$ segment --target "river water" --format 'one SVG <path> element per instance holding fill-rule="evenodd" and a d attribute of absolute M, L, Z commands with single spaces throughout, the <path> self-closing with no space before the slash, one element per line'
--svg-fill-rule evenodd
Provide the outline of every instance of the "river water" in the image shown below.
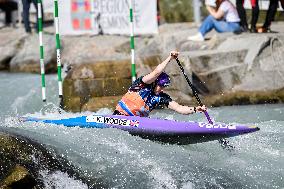
<path fill-rule="evenodd" d="M 260 131 L 245 135 L 230 138 L 228 142 L 236 148 L 229 150 L 223 149 L 217 141 L 208 142 L 183 146 L 163 144 L 143 139 L 139 137 L 130 135 L 127 132 L 115 129 L 93 129 L 71 128 L 39 123 L 13 123 L 13 118 L 20 116 L 32 116 L 52 118 L 58 118 L 92 114 L 92 112 L 72 113 L 63 112 L 59 114 L 57 110 L 58 101 L 57 96 L 57 83 L 55 75 L 48 75 L 46 79 L 47 83 L 47 103 L 43 104 L 41 100 L 40 75 L 22 74 L 0 73 L 0 128 L 6 130 L 12 130 L 18 134 L 33 140 L 56 152 L 82 171 L 83 176 L 91 180 L 100 179 L 103 185 L 109 188 L 182 188 L 186 189 L 213 188 L 284 188 L 284 104 L 272 105 L 236 106 L 215 108 L 209 109 L 209 113 L 217 122 L 238 123 L 258 126 Z M 83 188 L 95 188 L 67 175 L 66 173 L 58 172 L 50 174 L 43 170 L 46 188 L 70 189 Z M 166 110 L 153 112 L 152 117 L 162 117 L 170 119 L 206 121 L 202 114 L 187 116 L 178 115 Z M 109 114 L 112 110 L 102 109 L 95 114 Z"/>

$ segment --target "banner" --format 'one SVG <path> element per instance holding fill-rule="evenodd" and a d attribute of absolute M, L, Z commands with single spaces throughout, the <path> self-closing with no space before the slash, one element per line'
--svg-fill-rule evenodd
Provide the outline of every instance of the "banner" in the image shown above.
<path fill-rule="evenodd" d="M 117 34 L 130 35 L 130 29 L 129 6 L 130 0 L 68 0 L 64 1 L 58 1 L 59 5 L 60 35 L 96 34 Z M 134 14 L 134 35 L 149 34 L 153 34 L 158 33 L 157 12 L 157 0 L 134 0 L 133 8 Z"/>

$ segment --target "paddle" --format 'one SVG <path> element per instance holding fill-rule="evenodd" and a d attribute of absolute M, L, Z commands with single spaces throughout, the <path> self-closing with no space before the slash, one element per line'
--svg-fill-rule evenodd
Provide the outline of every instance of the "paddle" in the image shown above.
<path fill-rule="evenodd" d="M 192 90 L 193 94 L 198 102 L 199 106 L 203 106 L 203 104 L 200 99 L 195 88 L 190 81 L 188 77 L 185 73 L 184 69 L 180 62 L 178 58 L 176 58 L 176 61 L 180 68 L 188 84 Z M 218 140 L 221 145 L 224 149 L 227 148 L 229 150 L 231 150 L 235 148 L 231 145 L 229 143 L 226 139 L 220 139 Z M 207 119 L 210 124 L 213 124 L 213 122 L 210 117 L 207 111 L 204 111 L 204 113 Z"/>
<path fill-rule="evenodd" d="M 178 58 L 176 58 L 176 61 L 180 68 L 188 84 L 192 90 L 193 94 L 195 97 L 199 105 L 199 106 L 203 106 L 203 104 L 200 99 L 195 88 L 190 81 L 188 77 L 185 73 L 184 69 L 180 62 Z M 210 124 L 213 124 L 213 122 L 210 117 L 207 111 L 204 111 L 204 113 L 207 119 Z"/>

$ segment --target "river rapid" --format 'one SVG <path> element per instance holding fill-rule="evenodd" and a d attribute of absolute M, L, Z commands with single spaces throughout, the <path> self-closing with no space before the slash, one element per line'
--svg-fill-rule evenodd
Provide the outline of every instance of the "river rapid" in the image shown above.
<path fill-rule="evenodd" d="M 72 128 L 39 123 L 15 123 L 15 118 L 19 116 L 29 116 L 51 118 L 57 118 L 96 114 L 111 114 L 111 109 L 102 109 L 97 112 L 88 112 L 74 113 L 64 112 L 58 113 L 57 75 L 48 75 L 46 79 L 47 93 L 47 103 L 41 102 L 41 83 L 39 75 L 27 74 L 0 73 L 0 129 L 8 132 L 12 132 L 35 141 L 50 150 L 65 158 L 81 171 L 82 176 L 91 182 L 86 183 L 70 176 L 66 173 L 60 171 L 51 173 L 46 170 L 41 170 L 46 188 L 68 189 L 97 188 L 92 180 L 100 179 L 101 185 L 107 188 L 151 188 L 155 189 L 164 188 L 174 189 L 179 188 L 187 189 L 212 188 L 244 188 L 279 189 L 284 187 L 284 104 L 270 105 L 233 106 L 229 107 L 209 108 L 209 114 L 216 122 L 239 123 L 247 125 L 255 125 L 261 129 L 257 132 L 228 139 L 234 150 L 223 149 L 217 141 L 186 145 L 172 145 L 155 142 L 131 135 L 127 132 L 115 129 L 84 129 L 76 127 Z M 205 121 L 204 115 L 200 114 L 189 116 L 178 115 L 168 110 L 160 110 L 155 112 L 150 116 L 181 120 Z"/>

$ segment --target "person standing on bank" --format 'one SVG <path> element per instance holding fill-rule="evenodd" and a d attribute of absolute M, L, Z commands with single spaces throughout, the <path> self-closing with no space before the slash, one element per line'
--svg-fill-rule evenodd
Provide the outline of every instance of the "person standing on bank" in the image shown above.
<path fill-rule="evenodd" d="M 228 0 L 216 0 L 216 7 L 212 6 L 212 0 L 209 0 L 210 4 L 206 4 L 207 9 L 210 14 L 203 22 L 199 29 L 199 31 L 196 35 L 188 37 L 188 40 L 195 41 L 204 41 L 205 39 L 205 35 L 213 29 L 220 33 L 227 32 L 239 32 L 240 30 L 240 19 L 237 11 L 233 4 Z"/>
<path fill-rule="evenodd" d="M 236 5 L 238 13 L 240 17 L 241 22 L 240 20 L 241 29 L 243 32 L 247 32 L 248 30 L 248 25 L 247 21 L 246 12 L 244 8 L 244 0 L 236 0 Z M 258 20 L 259 14 L 259 5 L 258 0 L 250 0 L 252 9 L 252 15 L 250 31 L 251 33 L 255 33 L 257 32 L 256 25 Z"/>
<path fill-rule="evenodd" d="M 269 8 L 268 8 L 264 24 L 263 25 L 261 28 L 258 28 L 258 33 L 262 33 L 271 32 L 270 28 L 271 24 L 274 19 L 277 12 L 278 4 L 279 4 L 279 0 L 270 0 L 269 4 Z M 280 0 L 280 3 L 283 10 L 284 10 L 284 0 Z"/>
<path fill-rule="evenodd" d="M 30 11 L 30 4 L 32 3 L 34 6 L 36 10 L 36 16 L 37 22 L 35 26 L 35 29 L 38 33 L 38 11 L 37 0 L 22 0 L 23 6 L 23 18 L 24 22 L 25 30 L 27 33 L 31 33 L 30 20 L 29 9 Z M 43 8 L 42 4 L 41 4 L 42 20 L 44 20 L 44 17 Z"/>
<path fill-rule="evenodd" d="M 0 9 L 5 12 L 5 26 L 10 26 L 12 23 L 12 12 L 18 9 L 18 5 L 17 0 L 0 0 Z"/>
<path fill-rule="evenodd" d="M 178 57 L 179 52 L 175 51 L 172 51 L 167 59 L 161 63 L 150 73 L 144 76 L 139 77 L 131 86 L 126 94 L 122 98 L 118 103 L 115 110 L 113 114 L 117 115 L 136 116 L 147 117 L 152 110 L 159 106 L 163 106 L 164 105 L 173 110 L 179 113 L 184 114 L 191 114 L 197 112 L 203 112 L 208 109 L 204 106 L 190 107 L 181 105 L 171 99 L 169 95 L 163 92 L 163 88 L 170 86 L 170 78 L 164 71 L 166 67 L 170 62 Z"/>

